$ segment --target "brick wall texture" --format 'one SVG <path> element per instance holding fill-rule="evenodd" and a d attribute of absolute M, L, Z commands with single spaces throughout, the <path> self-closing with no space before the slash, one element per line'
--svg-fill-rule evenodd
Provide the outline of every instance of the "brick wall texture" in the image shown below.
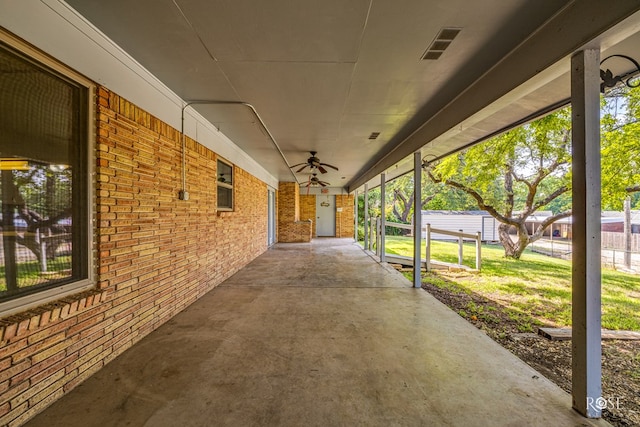
<path fill-rule="evenodd" d="M 316 195 L 302 195 L 302 193 L 299 197 L 300 213 L 300 220 L 305 221 L 312 220 L 312 233 L 313 237 L 317 237 L 316 230 Z"/>
<path fill-rule="evenodd" d="M 354 195 L 336 195 L 336 210 L 342 208 L 342 212 L 336 212 L 336 237 L 347 238 L 354 238 Z"/>
<path fill-rule="evenodd" d="M 114 358 L 266 250 L 267 232 L 267 185 L 245 171 L 235 166 L 235 212 L 216 213 L 216 153 L 187 138 L 187 189 L 191 195 L 188 201 L 178 201 L 176 196 L 181 186 L 181 148 L 179 132 L 105 88 L 98 88 L 97 99 L 96 186 L 96 251 L 97 289 L 59 301 L 0 321 L 0 425 L 18 426 L 84 380 Z"/>
<path fill-rule="evenodd" d="M 300 212 L 300 204 L 299 185 L 294 182 L 280 182 L 279 185 L 277 210 L 278 212 L 278 241 L 284 243 L 309 242 L 312 237 L 312 223 L 305 221 L 301 221 Z"/>

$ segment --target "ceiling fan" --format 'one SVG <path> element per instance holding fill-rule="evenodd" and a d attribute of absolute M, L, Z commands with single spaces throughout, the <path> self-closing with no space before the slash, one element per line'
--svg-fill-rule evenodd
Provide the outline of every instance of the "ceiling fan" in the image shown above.
<path fill-rule="evenodd" d="M 308 167 L 312 170 L 316 169 L 323 174 L 327 172 L 327 171 L 323 166 L 329 167 L 338 171 L 338 168 L 332 165 L 320 162 L 320 161 L 316 156 L 317 151 L 310 151 L 311 157 L 307 159 L 307 163 L 299 163 L 290 167 L 293 168 L 303 165 L 303 166 L 295 172 L 298 173 L 304 170 L 304 168 Z"/>
<path fill-rule="evenodd" d="M 319 180 L 316 175 L 318 174 L 314 173 L 310 176 L 306 186 L 307 187 L 319 185 L 323 187 L 325 187 L 331 183 Z"/>

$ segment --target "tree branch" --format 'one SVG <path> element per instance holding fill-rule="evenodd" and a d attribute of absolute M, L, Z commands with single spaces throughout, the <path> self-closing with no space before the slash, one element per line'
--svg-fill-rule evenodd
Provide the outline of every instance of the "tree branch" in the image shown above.
<path fill-rule="evenodd" d="M 485 204 L 483 197 L 476 191 L 462 184 L 452 180 L 444 180 L 441 178 L 436 178 L 431 171 L 427 171 L 429 176 L 434 182 L 443 183 L 463 191 L 473 197 L 478 204 L 479 208 L 487 211 L 500 222 L 511 225 L 518 225 L 519 222 L 501 214 L 492 206 Z"/>
<path fill-rule="evenodd" d="M 543 199 L 539 201 L 534 205 L 533 206 L 532 212 L 537 210 L 542 207 L 546 205 L 564 193 L 568 191 L 568 187 L 566 186 L 562 186 L 549 195 Z"/>
<path fill-rule="evenodd" d="M 534 233 L 534 234 L 530 236 L 530 241 L 533 242 L 541 238 L 544 232 L 548 226 L 557 221 L 564 218 L 570 217 L 572 214 L 572 209 L 564 212 L 551 216 L 542 221 L 538 229 Z"/>
<path fill-rule="evenodd" d="M 632 186 L 625 188 L 625 191 L 628 193 L 640 192 L 640 185 L 635 185 L 633 186 Z"/>
<path fill-rule="evenodd" d="M 435 195 L 431 195 L 426 197 L 422 200 L 421 207 L 424 209 L 427 204 L 435 197 Z"/>

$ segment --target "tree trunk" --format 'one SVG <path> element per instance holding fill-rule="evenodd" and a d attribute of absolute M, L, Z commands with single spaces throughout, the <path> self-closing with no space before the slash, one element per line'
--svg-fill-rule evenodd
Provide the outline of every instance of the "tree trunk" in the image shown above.
<path fill-rule="evenodd" d="M 523 223 L 518 224 L 516 227 L 517 234 L 516 235 L 517 239 L 514 241 L 509 233 L 511 227 L 509 224 L 501 223 L 498 229 L 500 241 L 505 251 L 505 257 L 515 259 L 519 259 L 530 241 L 527 230 Z"/>

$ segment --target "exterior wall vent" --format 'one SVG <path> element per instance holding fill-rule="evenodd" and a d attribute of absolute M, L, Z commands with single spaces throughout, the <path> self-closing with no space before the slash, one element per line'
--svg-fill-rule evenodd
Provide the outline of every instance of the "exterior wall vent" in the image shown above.
<path fill-rule="evenodd" d="M 461 30 L 461 28 L 456 28 L 450 27 L 441 29 L 438 34 L 421 57 L 422 60 L 437 60 L 450 45 L 451 43 L 459 33 Z"/>

